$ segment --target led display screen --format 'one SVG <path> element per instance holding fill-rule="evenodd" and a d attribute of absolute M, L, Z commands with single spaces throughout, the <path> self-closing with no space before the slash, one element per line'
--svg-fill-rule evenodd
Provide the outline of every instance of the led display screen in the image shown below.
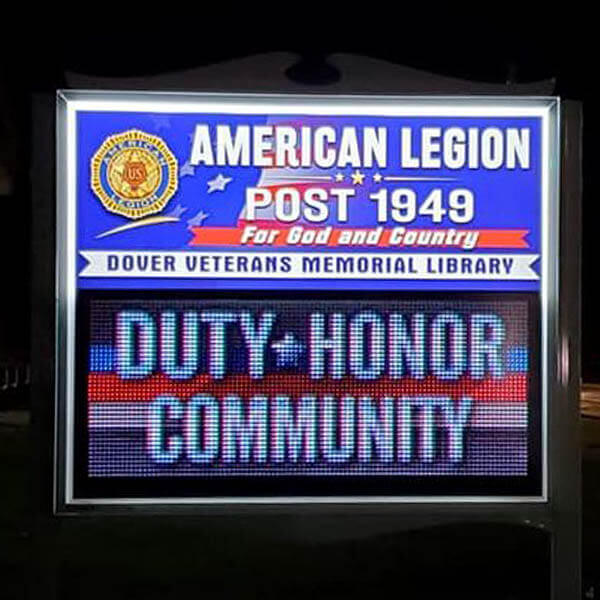
<path fill-rule="evenodd" d="M 94 490 L 105 478 L 139 479 L 142 483 L 122 485 L 132 493 L 153 489 L 152 480 L 189 478 L 188 492 L 207 496 L 222 489 L 240 477 L 271 481 L 250 486 L 245 493 L 284 492 L 292 479 L 296 495 L 319 494 L 317 481 L 335 477 L 325 488 L 384 495 L 393 492 L 417 494 L 426 489 L 451 494 L 465 488 L 482 492 L 503 485 L 512 490 L 534 490 L 536 459 L 539 452 L 539 393 L 534 375 L 538 357 L 534 332 L 535 298 L 529 295 L 441 297 L 400 295 L 384 298 L 359 296 L 343 300 L 318 296 L 294 298 L 183 298 L 151 299 L 139 294 L 135 299 L 88 297 L 85 308 L 87 328 L 85 391 L 87 408 L 83 418 L 88 451 L 83 480 Z"/>
<path fill-rule="evenodd" d="M 349 502 L 544 502 L 548 499 L 547 423 L 549 392 L 553 385 L 558 251 L 557 228 L 555 101 L 548 99 L 326 97 L 67 92 L 59 96 L 58 122 L 57 341 L 57 504 L 63 507 L 114 505 Z"/>

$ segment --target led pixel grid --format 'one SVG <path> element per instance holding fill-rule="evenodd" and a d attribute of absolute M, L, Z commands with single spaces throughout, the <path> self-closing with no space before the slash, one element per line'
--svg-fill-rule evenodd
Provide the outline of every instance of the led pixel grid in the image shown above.
<path fill-rule="evenodd" d="M 227 478 L 336 477 L 464 478 L 527 477 L 531 465 L 532 404 L 539 400 L 530 387 L 535 353 L 531 345 L 530 307 L 527 298 L 511 299 L 406 299 L 399 300 L 253 299 L 92 299 L 89 303 L 89 343 L 87 361 L 86 476 L 90 478 Z"/>

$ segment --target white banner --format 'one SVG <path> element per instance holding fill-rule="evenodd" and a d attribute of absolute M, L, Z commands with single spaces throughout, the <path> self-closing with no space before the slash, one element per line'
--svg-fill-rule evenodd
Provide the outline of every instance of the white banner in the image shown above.
<path fill-rule="evenodd" d="M 540 255 L 532 254 L 479 254 L 371 253 L 309 252 L 266 252 L 248 251 L 244 252 L 168 251 L 104 251 L 91 250 L 80 253 L 88 263 L 79 274 L 83 277 L 165 278 L 343 279 L 452 280 L 538 280 L 539 276 L 532 267 Z"/>

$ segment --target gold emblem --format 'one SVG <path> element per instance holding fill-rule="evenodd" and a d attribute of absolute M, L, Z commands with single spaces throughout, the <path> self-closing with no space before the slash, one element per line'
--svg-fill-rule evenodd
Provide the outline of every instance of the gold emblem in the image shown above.
<path fill-rule="evenodd" d="M 177 160 L 164 141 L 160 138 L 138 130 L 130 130 L 107 138 L 94 155 L 91 162 L 91 187 L 106 209 L 114 213 L 133 219 L 138 219 L 162 211 L 177 189 L 177 177 L 178 169 Z"/>

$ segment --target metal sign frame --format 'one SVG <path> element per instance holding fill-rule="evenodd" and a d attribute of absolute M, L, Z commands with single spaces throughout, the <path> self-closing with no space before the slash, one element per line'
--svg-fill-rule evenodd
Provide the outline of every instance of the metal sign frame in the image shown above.
<path fill-rule="evenodd" d="M 56 385 L 55 490 L 55 510 L 61 512 L 93 507 L 108 510 L 124 506 L 146 510 L 156 508 L 208 509 L 225 505 L 295 505 L 313 504 L 330 505 L 366 504 L 415 506 L 436 504 L 441 506 L 523 504 L 544 505 L 551 501 L 552 461 L 552 443 L 548 432 L 554 422 L 552 417 L 553 405 L 557 400 L 557 387 L 567 376 L 564 356 L 570 349 L 559 335 L 558 326 L 561 307 L 559 300 L 560 160 L 560 103 L 557 98 L 521 97 L 401 97 L 379 96 L 321 96 L 145 93 L 62 91 L 57 94 L 57 147 L 56 340 L 55 381 Z M 76 140 L 76 117 L 80 111 L 146 111 L 155 113 L 168 112 L 254 114 L 293 114 L 405 116 L 468 116 L 487 117 L 529 116 L 541 118 L 542 146 L 541 300 L 542 494 L 530 497 L 447 496 L 312 497 L 216 498 L 137 498 L 123 499 L 74 497 L 73 482 L 74 440 L 74 389 L 76 357 L 75 331 L 76 277 L 76 176 L 77 153 Z"/>

